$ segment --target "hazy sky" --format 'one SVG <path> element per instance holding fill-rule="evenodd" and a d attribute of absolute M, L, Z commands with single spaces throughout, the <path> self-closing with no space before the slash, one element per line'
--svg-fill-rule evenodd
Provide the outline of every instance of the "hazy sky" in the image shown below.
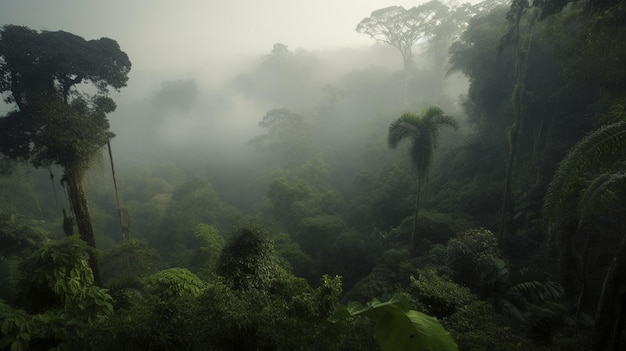
<path fill-rule="evenodd" d="M 355 32 L 356 24 L 374 10 L 393 5 L 401 5 L 408 9 L 421 1 L 392 0 L 140 0 L 0 0 L 0 24 L 12 24 L 25 25 L 38 30 L 65 30 L 89 39 L 109 37 L 118 41 L 122 49 L 128 53 L 135 69 L 145 70 L 162 69 L 199 64 L 208 60 L 219 61 L 250 54 L 256 55 L 269 52 L 273 44 L 279 42 L 286 44 L 291 49 L 320 50 L 369 45 L 374 42 L 366 36 Z"/>
<path fill-rule="evenodd" d="M 206 137 L 205 132 L 219 120 L 222 138 L 231 131 L 242 135 L 238 140 L 260 133 L 257 126 L 259 120 L 270 108 L 286 107 L 304 111 L 319 102 L 324 84 L 334 84 L 347 73 L 360 67 L 370 67 L 373 61 L 377 67 L 386 65 L 392 70 L 402 70 L 402 60 L 393 49 L 380 54 L 378 50 L 368 50 L 376 41 L 355 31 L 357 24 L 375 10 L 390 6 L 399 5 L 410 8 L 426 0 L 133 0 L 0 0 L 0 25 L 11 24 L 24 25 L 37 30 L 64 30 L 88 39 L 113 38 L 129 56 L 132 63 L 129 84 L 119 93 L 111 93 L 119 108 L 109 116 L 118 144 L 133 139 L 134 133 L 150 120 L 162 139 L 169 142 L 175 139 L 187 142 Z M 278 101 L 257 98 L 265 95 L 261 92 L 248 96 L 232 83 L 241 74 L 253 73 L 261 55 L 270 53 L 274 43 L 286 44 L 290 50 L 305 49 L 323 62 L 308 68 L 317 70 L 314 77 L 301 84 L 309 95 L 303 100 L 309 104 L 304 107 L 287 94 Z M 163 82 L 182 80 L 197 82 L 199 98 L 184 111 L 171 111 L 165 108 L 155 113 L 153 94 L 161 89 Z M 0 103 L 0 114 L 11 108 Z M 257 86 L 256 89 L 269 90 L 269 86 Z"/>

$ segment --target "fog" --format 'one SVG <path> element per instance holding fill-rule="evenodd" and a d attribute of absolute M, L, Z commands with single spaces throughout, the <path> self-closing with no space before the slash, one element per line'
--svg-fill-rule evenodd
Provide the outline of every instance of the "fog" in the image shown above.
<path fill-rule="evenodd" d="M 356 24 L 374 10 L 393 5 L 416 6 L 409 1 L 352 1 L 348 2 L 275 0 L 262 2 L 246 1 L 224 2 L 185 1 L 174 4 L 166 1 L 126 2 L 4 1 L 1 6 L 0 23 L 24 25 L 37 30 L 64 30 L 89 39 L 108 37 L 115 39 L 129 56 L 133 65 L 128 86 L 111 94 L 118 106 L 109 116 L 112 131 L 117 135 L 112 143 L 115 159 L 121 171 L 148 163 L 173 162 L 191 172 L 208 173 L 217 190 L 231 202 L 241 200 L 224 194 L 230 187 L 219 180 L 252 183 L 254 177 L 260 182 L 256 191 L 259 198 L 266 190 L 263 173 L 281 165 L 281 155 L 260 151 L 248 142 L 265 132 L 258 124 L 269 110 L 284 108 L 302 116 L 314 127 L 315 155 L 321 155 L 336 168 L 337 178 L 348 183 L 363 166 L 376 168 L 376 162 L 371 162 L 371 150 L 383 150 L 387 124 L 406 110 L 418 111 L 427 105 L 438 104 L 449 113 L 459 113 L 457 98 L 467 90 L 466 82 L 458 77 L 433 77 L 433 60 L 415 47 L 415 64 L 408 101 L 403 100 L 402 59 L 397 50 L 356 32 Z M 434 96 L 430 85 L 433 80 L 447 79 L 445 96 Z M 274 52 L 275 46 L 286 50 L 280 53 Z"/>
<path fill-rule="evenodd" d="M 64 30 L 88 38 L 110 37 L 118 41 L 131 58 L 136 71 L 172 69 L 189 74 L 195 73 L 188 66 L 229 63 L 235 58 L 258 55 L 270 49 L 273 43 L 282 42 L 294 49 L 299 48 L 314 50 L 366 46 L 371 44 L 371 40 L 353 31 L 359 21 L 376 9 L 393 5 L 402 5 L 408 8 L 417 5 L 414 1 L 367 0 L 361 1 L 309 1 L 271 0 L 262 2 L 243 0 L 225 2 L 215 1 L 187 0 L 174 2 L 162 0 L 129 2 L 118 0 L 104 2 L 91 0 L 78 2 L 70 0 L 49 1 L 43 0 L 3 0 L 0 6 L 0 23 L 25 25 L 38 30 Z"/>
<path fill-rule="evenodd" d="M 626 27 L 622 0 L 509 1 L 407 0 L 179 0 L 0 0 L 0 343 L 12 349 L 127 350 L 183 349 L 187 350 L 412 350 L 432 347 L 444 350 L 518 350 L 626 349 L 624 333 L 626 261 L 626 137 Z"/>

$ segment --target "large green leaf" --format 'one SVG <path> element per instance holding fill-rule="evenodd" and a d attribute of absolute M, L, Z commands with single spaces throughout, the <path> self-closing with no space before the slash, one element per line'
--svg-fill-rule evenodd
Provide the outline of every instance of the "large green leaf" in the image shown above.
<path fill-rule="evenodd" d="M 349 308 L 350 316 L 357 316 L 361 315 L 369 318 L 377 324 L 376 336 L 377 341 L 382 351 L 458 351 L 458 347 L 450 335 L 435 318 L 420 312 L 410 309 L 406 300 L 399 296 L 393 298 L 389 301 L 381 303 L 376 301 L 370 303 L 367 307 L 359 309 Z"/>

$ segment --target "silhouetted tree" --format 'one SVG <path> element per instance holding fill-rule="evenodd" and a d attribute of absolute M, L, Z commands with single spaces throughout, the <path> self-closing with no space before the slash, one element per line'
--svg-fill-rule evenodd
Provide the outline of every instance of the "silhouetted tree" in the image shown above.
<path fill-rule="evenodd" d="M 373 11 L 369 17 L 362 19 L 356 28 L 356 32 L 366 34 L 375 40 L 391 45 L 399 51 L 403 60 L 404 73 L 405 101 L 407 96 L 408 78 L 411 67 L 413 63 L 413 53 L 412 49 L 414 44 L 421 40 L 426 40 L 433 35 L 433 31 L 443 22 L 442 19 L 447 15 L 449 8 L 438 1 L 434 0 L 419 6 L 413 7 L 408 10 L 401 6 L 392 6 Z"/>
<path fill-rule="evenodd" d="M 356 32 L 365 34 L 377 41 L 390 45 L 399 51 L 403 60 L 405 84 L 405 100 L 406 98 L 410 71 L 413 64 L 413 45 L 426 45 L 426 52 L 432 57 L 436 74 L 440 74 L 440 78 L 444 78 L 447 61 L 447 55 L 450 44 L 460 36 L 467 26 L 470 19 L 480 13 L 485 13 L 497 6 L 502 0 L 487 0 L 474 5 L 468 3 L 460 4 L 454 1 L 444 3 L 438 0 L 433 0 L 407 10 L 401 6 L 392 6 L 373 11 L 369 17 L 362 19 L 356 28 Z M 438 95 L 442 93 L 443 85 L 438 82 L 433 82 L 431 87 Z"/>
<path fill-rule="evenodd" d="M 375 40 L 391 45 L 399 51 L 402 56 L 405 71 L 407 73 L 412 63 L 412 47 L 418 41 L 427 38 L 431 33 L 433 29 L 441 23 L 441 19 L 449 8 L 438 1 L 432 1 L 423 5 L 417 6 L 407 10 L 401 6 L 392 6 L 373 11 L 369 17 L 363 19 L 356 27 L 357 32 L 366 34 Z"/>

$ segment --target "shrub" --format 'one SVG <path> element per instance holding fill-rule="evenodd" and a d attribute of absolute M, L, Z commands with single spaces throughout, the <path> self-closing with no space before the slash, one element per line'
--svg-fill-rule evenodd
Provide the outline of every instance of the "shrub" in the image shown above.
<path fill-rule="evenodd" d="M 459 285 L 444 277 L 437 274 L 434 269 L 421 269 L 417 271 L 417 279 L 413 276 L 410 277 L 411 284 L 410 289 L 411 292 L 417 300 L 419 310 L 439 318 L 444 318 L 448 317 L 456 312 L 464 306 L 476 300 L 476 297 L 472 294 L 468 288 Z"/>
<path fill-rule="evenodd" d="M 225 278 L 225 281 L 233 288 L 237 290 L 244 290 L 254 288 L 261 289 L 268 288 L 272 281 L 280 275 L 281 271 L 273 251 L 273 246 L 266 233 L 261 229 L 251 225 L 247 225 L 240 228 L 235 231 L 235 235 L 231 240 L 227 242 L 218 260 L 217 267 L 217 274 Z"/>
<path fill-rule="evenodd" d="M 478 229 L 473 229 L 460 233 L 448 242 L 448 265 L 454 272 L 453 276 L 455 280 L 467 286 L 474 292 L 483 297 L 488 295 L 489 285 L 493 285 L 494 276 L 502 270 L 498 268 L 502 263 L 500 251 L 494 234 L 486 229 L 480 228 Z"/>
<path fill-rule="evenodd" d="M 520 336 L 499 317 L 491 305 L 484 301 L 475 301 L 463 307 L 444 321 L 444 326 L 451 333 L 458 345 L 460 350 L 481 351 L 503 351 L 526 350 L 532 349 L 530 343 Z"/>

